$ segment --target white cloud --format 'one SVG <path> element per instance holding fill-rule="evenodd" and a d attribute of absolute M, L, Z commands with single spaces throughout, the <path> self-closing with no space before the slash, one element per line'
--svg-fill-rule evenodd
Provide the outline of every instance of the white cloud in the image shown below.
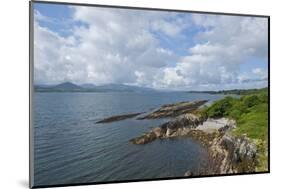
<path fill-rule="evenodd" d="M 35 68 L 34 75 L 36 83 L 55 83 L 59 81 L 64 81 L 69 79 L 74 80 L 80 69 L 77 69 L 77 72 L 72 72 L 67 68 L 74 67 L 78 68 L 77 63 L 73 64 L 67 57 L 71 57 L 67 54 L 71 54 L 71 50 L 76 40 L 72 37 L 64 38 L 53 32 L 44 27 L 40 27 L 36 21 L 34 27 L 34 56 Z"/>
<path fill-rule="evenodd" d="M 153 30 L 162 32 L 166 35 L 172 37 L 178 37 L 181 33 L 181 31 L 185 28 L 189 26 L 189 23 L 181 18 L 176 18 L 171 22 L 172 21 L 167 21 L 163 19 L 155 20 L 153 21 L 151 25 Z M 174 15 L 170 15 L 170 17 L 172 16 Z"/>
<path fill-rule="evenodd" d="M 97 84 L 112 83 L 135 83 L 139 76 L 135 74 L 135 70 L 146 74 L 159 71 L 155 68 L 165 67 L 170 63 L 176 61 L 176 57 L 173 52 L 160 46 L 159 41 L 150 30 L 153 23 L 164 18 L 165 14 L 157 14 L 150 12 L 121 11 L 117 9 L 108 10 L 103 8 L 73 7 L 74 15 L 74 20 L 85 24 L 73 28 L 73 37 L 66 38 L 39 25 L 37 20 L 35 24 L 35 40 L 37 44 L 35 47 L 35 70 L 36 74 L 35 78 L 35 82 L 40 83 L 59 83 L 67 80 L 78 83 L 93 83 Z M 44 16 L 37 11 L 35 17 L 39 15 L 39 19 Z"/>
<path fill-rule="evenodd" d="M 267 20 L 263 18 L 254 18 L 227 16 L 206 16 L 194 15 L 194 23 L 203 28 L 196 37 L 198 43 L 193 47 L 189 49 L 190 55 L 185 56 L 177 63 L 175 67 L 167 68 L 161 80 L 162 86 L 165 81 L 167 86 L 175 87 L 175 83 L 179 88 L 186 85 L 186 88 L 207 88 L 211 86 L 216 89 L 232 85 L 243 89 L 243 83 L 239 82 L 241 80 L 240 71 L 240 65 L 245 64 L 250 57 L 258 57 L 266 60 L 267 56 Z M 260 76 L 265 74 L 258 69 L 253 71 Z M 265 76 L 261 79 L 254 79 L 253 82 L 256 81 L 264 80 Z"/>
<path fill-rule="evenodd" d="M 227 16 L 201 15 L 193 14 L 192 19 L 185 16 L 172 13 L 128 10 L 124 11 L 116 9 L 96 8 L 76 6 L 71 8 L 73 12 L 73 22 L 83 23 L 72 28 L 72 35 L 65 37 L 40 25 L 40 21 L 49 19 L 36 10 L 35 15 L 35 53 L 35 83 L 53 84 L 68 81 L 79 83 L 92 83 L 96 84 L 115 83 L 126 83 L 157 88 L 172 89 L 212 89 L 234 87 L 242 88 L 247 86 L 242 81 L 240 65 L 246 63 L 249 57 L 257 57 L 265 60 L 267 56 L 267 19 Z M 180 57 L 171 49 L 163 47 L 160 40 L 154 33 L 159 33 L 171 39 L 184 35 L 183 31 L 192 27 L 197 27 L 198 31 L 193 40 L 195 45 L 186 50 L 186 55 Z M 252 74 L 261 77 L 267 78 L 266 71 L 253 69 Z"/>
<path fill-rule="evenodd" d="M 252 71 L 253 73 L 261 79 L 267 79 L 268 75 L 268 71 L 261 68 L 254 68 Z"/>

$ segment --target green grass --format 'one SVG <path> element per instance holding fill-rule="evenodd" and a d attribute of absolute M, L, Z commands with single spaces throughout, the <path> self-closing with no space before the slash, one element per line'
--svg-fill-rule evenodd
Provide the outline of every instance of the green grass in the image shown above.
<path fill-rule="evenodd" d="M 213 118 L 228 117 L 236 120 L 237 124 L 237 128 L 232 131 L 232 134 L 236 136 L 240 136 L 244 134 L 257 144 L 259 155 L 258 159 L 259 163 L 257 171 L 267 171 L 267 155 L 268 133 L 268 96 L 267 89 L 261 89 L 253 92 L 249 94 L 243 95 L 239 98 L 235 98 L 228 96 L 221 100 L 217 101 L 210 106 L 202 110 L 202 115 Z"/>
<path fill-rule="evenodd" d="M 268 132 L 268 104 L 264 103 L 260 103 L 262 104 L 255 105 L 247 110 L 249 112 L 243 113 L 241 114 L 236 121 L 237 121 L 237 127 L 233 132 L 238 135 L 245 134 L 250 138 L 255 139 L 267 140 Z"/>

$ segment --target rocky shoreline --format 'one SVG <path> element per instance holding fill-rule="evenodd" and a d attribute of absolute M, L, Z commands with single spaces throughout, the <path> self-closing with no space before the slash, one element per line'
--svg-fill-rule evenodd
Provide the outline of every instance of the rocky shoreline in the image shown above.
<path fill-rule="evenodd" d="M 196 116 L 192 114 L 186 114 L 184 115 L 178 116 L 178 117 L 161 125 L 161 126 L 155 128 L 141 136 L 130 140 L 133 144 L 144 144 L 149 143 L 157 139 L 162 139 L 174 137 L 185 136 L 193 129 L 195 129 L 199 124 L 203 124 L 204 120 L 203 118 Z"/>
<path fill-rule="evenodd" d="M 236 127 L 236 121 L 227 118 L 211 119 L 194 113 L 208 101 L 206 100 L 199 100 L 201 101 L 184 102 L 180 102 L 172 104 L 163 105 L 159 108 L 151 112 L 145 114 L 143 113 L 135 113 L 112 116 L 96 122 L 97 123 L 108 123 L 133 118 L 140 120 L 149 119 L 172 118 L 168 121 L 160 126 L 154 128 L 140 136 L 129 140 L 132 144 L 139 145 L 144 145 L 152 142 L 155 140 L 163 140 L 178 137 L 189 137 L 201 143 L 208 150 L 209 158 L 208 166 L 196 173 L 187 170 L 184 176 L 192 176 L 241 173 L 254 172 L 257 165 L 257 147 L 246 135 L 239 137 L 231 135 L 231 130 Z"/>
<path fill-rule="evenodd" d="M 236 121 L 224 118 L 218 119 L 210 119 L 188 113 L 179 116 L 161 125 L 138 137 L 131 139 L 130 142 L 137 145 L 144 145 L 158 139 L 162 140 L 177 137 L 189 137 L 194 139 L 206 147 L 209 153 L 209 163 L 208 167 L 198 173 L 193 173 L 188 169 L 184 176 L 197 176 L 201 175 L 224 174 L 241 173 L 254 172 L 257 165 L 257 148 L 255 144 L 251 142 L 247 136 L 237 137 L 231 135 L 231 130 L 236 127 Z"/>

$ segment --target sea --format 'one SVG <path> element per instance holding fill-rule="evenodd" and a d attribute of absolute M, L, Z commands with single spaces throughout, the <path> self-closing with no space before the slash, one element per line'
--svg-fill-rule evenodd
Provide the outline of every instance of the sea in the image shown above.
<path fill-rule="evenodd" d="M 33 118 L 32 123 L 33 129 L 33 144 L 34 184 L 35 186 L 108 182 L 141 180 L 178 177 L 183 177 L 186 171 L 196 172 L 208 165 L 208 157 L 207 150 L 197 142 L 189 138 L 183 138 L 156 140 L 151 143 L 143 145 L 136 145 L 129 142 L 130 139 L 140 136 L 151 129 L 160 125 L 169 119 L 145 120 L 137 120 L 134 118 L 108 123 L 103 123 L 97 124 L 101 119 L 116 115 L 144 112 L 149 112 L 162 105 L 184 101 L 203 100 L 209 100 L 209 104 L 224 97 L 224 95 L 218 94 L 195 93 L 181 92 L 88 92 L 35 92 L 33 95 Z"/>

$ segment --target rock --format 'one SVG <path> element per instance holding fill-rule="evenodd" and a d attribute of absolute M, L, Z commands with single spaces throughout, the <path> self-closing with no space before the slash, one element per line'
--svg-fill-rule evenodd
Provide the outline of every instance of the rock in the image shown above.
<path fill-rule="evenodd" d="M 239 137 L 234 137 L 227 134 L 222 137 L 220 145 L 230 153 L 235 155 L 233 159 L 234 161 L 239 162 L 240 160 L 247 159 L 254 159 L 257 153 L 257 148 L 255 144 L 251 142 L 250 141 L 247 137 L 243 136 L 238 138 Z"/>
<path fill-rule="evenodd" d="M 230 151 L 234 151 L 235 145 L 234 145 L 235 143 L 233 137 L 231 137 L 228 135 L 224 135 L 221 140 L 220 145 L 225 149 Z"/>
<path fill-rule="evenodd" d="M 215 155 L 216 159 L 215 157 L 213 160 L 219 169 L 215 169 L 215 173 L 222 174 L 226 174 L 242 172 L 254 172 L 257 162 L 256 158 L 257 152 L 257 148 L 254 143 L 251 142 L 248 138 L 244 136 L 240 137 L 235 137 L 228 134 L 224 134 L 218 138 L 216 138 L 216 142 L 213 142 L 209 148 L 211 154 Z"/>
<path fill-rule="evenodd" d="M 228 119 L 227 125 L 231 128 L 236 128 L 236 121 L 232 119 Z"/>
<path fill-rule="evenodd" d="M 134 144 L 145 144 L 150 142 L 156 139 L 156 134 L 154 132 L 150 132 L 143 135 L 143 136 L 132 139 L 129 141 L 132 142 Z"/>
<path fill-rule="evenodd" d="M 161 118 L 174 117 L 188 113 L 190 113 L 197 109 L 201 106 L 207 102 L 207 100 L 201 100 L 201 101 L 183 102 L 182 102 L 171 104 L 161 106 L 160 108 L 154 111 L 149 114 L 139 118 L 137 119 L 156 119 Z"/>
<path fill-rule="evenodd" d="M 145 144 L 153 141 L 158 138 L 165 138 L 181 136 L 185 136 L 191 129 L 196 128 L 199 124 L 203 122 L 203 118 L 201 117 L 196 116 L 192 114 L 186 114 L 179 116 L 173 120 L 167 122 L 155 128 L 141 136 L 130 140 L 133 144 Z"/>
<path fill-rule="evenodd" d="M 244 136 L 238 137 L 233 136 L 228 133 L 223 133 L 219 132 L 215 133 L 207 133 L 201 130 L 191 130 L 188 134 L 188 136 L 198 141 L 206 147 L 208 148 L 209 156 L 210 157 L 208 166 L 204 169 L 208 171 L 198 173 L 199 175 L 222 174 L 230 174 L 237 173 L 254 172 L 257 164 L 257 148 L 255 144 L 248 138 Z"/>
<path fill-rule="evenodd" d="M 220 133 L 221 132 L 226 133 L 227 131 L 232 129 L 236 128 L 236 121 L 231 119 L 228 119 L 226 125 L 225 126 L 218 129 Z"/>
<path fill-rule="evenodd" d="M 152 132 L 155 133 L 156 137 L 158 138 L 164 135 L 165 134 L 164 130 L 159 127 L 157 127 L 153 129 Z"/>
<path fill-rule="evenodd" d="M 209 160 L 208 166 L 205 170 L 198 173 L 198 175 L 225 174 L 229 174 L 245 172 L 254 172 L 257 164 L 257 148 L 255 144 L 245 135 L 238 137 L 232 136 L 228 131 L 236 127 L 235 121 L 231 120 L 224 119 L 225 125 L 219 126 L 215 132 L 208 132 L 204 129 L 196 129 L 201 126 L 206 119 L 192 114 L 185 114 L 179 116 L 174 119 L 163 124 L 155 128 L 139 137 L 129 140 L 134 144 L 145 144 L 153 141 L 157 139 L 163 139 L 167 138 L 183 136 L 190 137 L 199 142 L 208 149 L 210 159 Z M 183 175 L 188 176 L 194 176 L 194 172 L 188 171 Z M 223 123 L 218 121 L 219 124 Z"/>
<path fill-rule="evenodd" d="M 172 129 L 168 128 L 167 127 L 166 136 L 168 136 L 169 137 L 172 133 L 173 132 Z"/>
<path fill-rule="evenodd" d="M 116 121 L 119 121 L 135 117 L 143 113 L 131 113 L 133 114 L 128 114 L 120 115 L 112 116 L 104 119 L 97 122 L 95 123 L 108 123 Z"/>

